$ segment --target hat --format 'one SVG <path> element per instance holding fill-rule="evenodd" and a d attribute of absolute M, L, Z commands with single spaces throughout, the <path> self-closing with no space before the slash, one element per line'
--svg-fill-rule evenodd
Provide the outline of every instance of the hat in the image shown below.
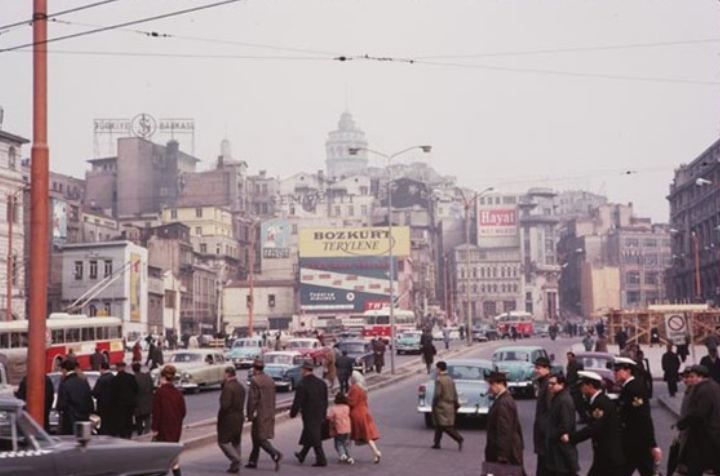
<path fill-rule="evenodd" d="M 255 369 L 259 370 L 263 370 L 264 368 L 264 361 L 260 359 L 255 359 L 253 362 L 252 367 Z"/>
<path fill-rule="evenodd" d="M 621 369 L 630 369 L 634 368 L 637 364 L 633 359 L 626 357 L 615 357 L 614 360 L 613 365 L 616 369 L 620 368 Z"/>
<path fill-rule="evenodd" d="M 709 371 L 707 367 L 703 365 L 692 365 L 688 370 L 689 373 L 693 373 L 699 376 L 704 377 L 709 377 Z"/>
<path fill-rule="evenodd" d="M 686 366 L 680 373 L 681 376 L 685 376 L 689 374 L 691 372 L 692 368 L 692 366 Z"/>
<path fill-rule="evenodd" d="M 496 370 L 493 370 L 486 375 L 485 380 L 489 383 L 500 383 L 507 384 L 507 375 L 505 372 L 501 372 Z"/>
<path fill-rule="evenodd" d="M 534 361 L 534 365 L 540 367 L 550 368 L 551 364 L 549 359 L 545 357 L 539 357 Z"/>
<path fill-rule="evenodd" d="M 310 360 L 306 360 L 303 362 L 302 369 L 309 370 L 314 370 L 315 368 L 314 362 Z"/>
<path fill-rule="evenodd" d="M 591 371 L 578 371 L 577 374 L 578 374 L 578 378 L 584 381 L 594 381 L 602 383 L 604 381 L 603 380 L 602 376 L 595 372 Z"/>

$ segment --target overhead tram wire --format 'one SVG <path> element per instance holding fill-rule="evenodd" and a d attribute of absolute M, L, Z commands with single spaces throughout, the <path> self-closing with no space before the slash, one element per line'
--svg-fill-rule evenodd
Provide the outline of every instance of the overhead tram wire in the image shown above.
<path fill-rule="evenodd" d="M 63 15 L 77 12 L 93 8 L 118 1 L 120 0 L 102 0 L 94 3 L 83 5 L 53 13 L 47 15 L 46 19 L 52 19 Z M 30 19 L 16 22 L 0 26 L 0 32 L 9 30 L 16 27 L 30 25 L 34 22 L 31 17 Z"/>
<path fill-rule="evenodd" d="M 52 38 L 39 42 L 34 42 L 22 44 L 0 49 L 0 53 L 4 53 L 35 46 L 39 44 L 46 44 L 90 35 L 154 21 L 196 12 L 225 5 L 242 1 L 243 0 L 225 0 L 221 1 L 166 13 L 124 22 L 116 24 Z"/>

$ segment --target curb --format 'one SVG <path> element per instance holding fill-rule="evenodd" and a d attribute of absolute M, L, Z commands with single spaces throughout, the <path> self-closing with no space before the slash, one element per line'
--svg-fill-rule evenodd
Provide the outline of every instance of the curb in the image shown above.
<path fill-rule="evenodd" d="M 212 432 L 189 438 L 180 442 L 183 446 L 183 451 L 187 451 L 209 445 L 217 442 L 217 435 L 214 428 L 217 418 L 214 418 L 193 423 L 183 429 L 199 428 L 205 426 L 213 426 Z M 397 369 L 399 373 L 385 380 L 372 384 L 368 386 L 368 392 L 372 392 L 384 388 L 422 373 L 426 371 L 425 365 L 421 362 L 419 363 L 409 363 Z M 439 352 L 436 357 L 450 358 L 465 354 L 477 349 L 477 345 Z M 289 414 L 291 403 L 287 403 L 276 408 L 275 425 L 282 423 L 290 419 Z M 243 435 L 249 432 L 251 427 L 250 421 L 243 424 Z"/>

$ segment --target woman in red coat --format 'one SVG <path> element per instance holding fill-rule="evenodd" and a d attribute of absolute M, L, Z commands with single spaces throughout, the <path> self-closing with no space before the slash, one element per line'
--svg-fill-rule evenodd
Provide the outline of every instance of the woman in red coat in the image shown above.
<path fill-rule="evenodd" d="M 351 386 L 347 398 L 351 409 L 350 413 L 351 423 L 351 439 L 358 445 L 368 444 L 374 455 L 374 463 L 379 463 L 382 455 L 375 442 L 380 438 L 379 433 L 369 410 L 367 394 L 367 387 L 364 378 L 360 372 L 354 371 L 351 377 Z"/>
<path fill-rule="evenodd" d="M 153 398 L 152 423 L 153 440 L 161 442 L 179 442 L 181 436 L 183 420 L 186 414 L 186 408 L 183 394 L 173 385 L 176 369 L 173 365 L 166 365 L 161 372 L 161 385 L 156 391 Z M 173 466 L 173 476 L 180 476 L 181 472 L 178 460 Z"/>

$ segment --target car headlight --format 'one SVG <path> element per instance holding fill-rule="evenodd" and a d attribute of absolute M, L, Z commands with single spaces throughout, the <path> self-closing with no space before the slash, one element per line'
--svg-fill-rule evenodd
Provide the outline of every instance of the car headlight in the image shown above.
<path fill-rule="evenodd" d="M 190 380 L 192 379 L 192 375 L 191 374 L 187 372 L 183 372 L 182 374 L 182 378 L 186 380 Z"/>

